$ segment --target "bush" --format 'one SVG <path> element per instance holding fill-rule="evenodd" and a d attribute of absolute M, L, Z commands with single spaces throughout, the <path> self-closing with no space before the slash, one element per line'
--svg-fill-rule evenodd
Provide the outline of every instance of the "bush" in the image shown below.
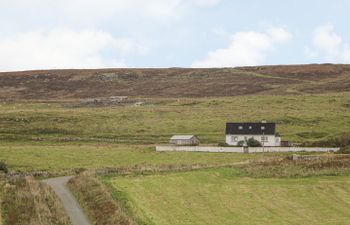
<path fill-rule="evenodd" d="M 225 142 L 221 142 L 217 144 L 219 145 L 217 146 L 224 147 L 229 147 L 230 145 Z"/>
<path fill-rule="evenodd" d="M 238 142 L 237 145 L 239 147 L 243 147 L 245 143 L 246 142 L 242 140 Z"/>
<path fill-rule="evenodd" d="M 249 147 L 260 147 L 263 145 L 261 143 L 253 138 L 249 138 L 247 141 L 248 148 Z"/>
<path fill-rule="evenodd" d="M 8 173 L 8 169 L 6 164 L 4 162 L 0 162 L 0 171 L 3 171 L 4 173 Z"/>

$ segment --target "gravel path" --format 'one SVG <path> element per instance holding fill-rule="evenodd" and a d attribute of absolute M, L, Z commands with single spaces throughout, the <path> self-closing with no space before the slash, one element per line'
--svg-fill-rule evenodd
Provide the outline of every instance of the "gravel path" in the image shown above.
<path fill-rule="evenodd" d="M 44 180 L 44 182 L 51 186 L 61 200 L 65 209 L 67 213 L 70 218 L 73 225 L 92 225 L 83 211 L 79 204 L 74 197 L 68 188 L 66 184 L 67 184 L 68 180 L 72 178 L 72 176 L 67 176 L 63 177 L 60 177 Z"/>

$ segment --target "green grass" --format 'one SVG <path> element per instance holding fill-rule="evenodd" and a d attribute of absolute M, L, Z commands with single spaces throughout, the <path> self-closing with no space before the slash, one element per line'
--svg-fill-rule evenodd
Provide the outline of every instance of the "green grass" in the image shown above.
<path fill-rule="evenodd" d="M 79 168 L 95 168 L 139 165 L 186 164 L 200 163 L 205 164 L 222 164 L 244 160 L 255 155 L 193 153 L 154 153 L 154 145 L 168 142 L 170 136 L 174 134 L 198 134 L 203 144 L 216 144 L 224 140 L 225 123 L 229 121 L 259 121 L 263 119 L 277 122 L 277 131 L 282 135 L 282 139 L 298 142 L 324 140 L 338 136 L 350 131 L 350 111 L 344 105 L 349 104 L 350 92 L 330 95 L 278 96 L 249 96 L 214 98 L 178 99 L 148 99 L 151 103 L 137 107 L 133 106 L 95 107 L 71 108 L 59 103 L 0 103 L 0 161 L 4 161 L 11 170 L 31 171 L 36 170 L 47 170 L 52 171 Z"/>
<path fill-rule="evenodd" d="M 215 165 L 219 165 L 241 161 L 262 156 L 258 154 L 220 153 L 171 152 L 160 153 L 155 151 L 154 147 L 133 145 L 101 144 L 74 144 L 70 143 L 62 144 L 28 143 L 0 143 L 0 161 L 5 161 L 11 171 L 35 171 L 42 170 L 54 172 L 83 168 L 94 168 L 117 167 L 130 166 L 137 165 L 142 166 L 167 165 L 171 164 L 176 165 L 206 164 Z M 275 154 L 268 154 L 271 156 L 277 155 Z"/>
<path fill-rule="evenodd" d="M 148 224 L 166 225 L 201 224 L 218 224 L 222 225 L 229 224 L 270 224 L 350 224 L 350 176 L 295 178 L 290 179 L 282 178 L 269 178 L 261 179 L 245 177 L 236 169 L 230 168 L 205 170 L 176 173 L 171 173 L 164 175 L 132 176 L 105 178 L 107 183 L 114 187 L 113 195 L 122 201 L 131 214 Z"/>
<path fill-rule="evenodd" d="M 166 143 L 172 134 L 198 134 L 203 143 L 217 143 L 224 140 L 225 123 L 229 121 L 259 121 L 263 119 L 277 122 L 277 131 L 282 134 L 283 139 L 297 142 L 323 140 L 341 135 L 350 130 L 350 110 L 343 105 L 349 104 L 350 92 L 330 95 L 278 96 L 246 96 L 217 98 L 177 99 L 151 99 L 153 103 L 138 107 L 132 106 L 114 107 L 70 108 L 58 103 L 53 104 L 41 103 L 6 103 L 0 104 L 0 140 L 9 141 L 40 139 L 55 141 L 60 138 L 73 138 L 93 142 L 99 141 L 132 144 L 145 144 Z"/>

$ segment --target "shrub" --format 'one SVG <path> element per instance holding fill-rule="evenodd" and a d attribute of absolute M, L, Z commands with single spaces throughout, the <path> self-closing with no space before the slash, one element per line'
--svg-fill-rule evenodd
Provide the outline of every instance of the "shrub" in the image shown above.
<path fill-rule="evenodd" d="M 0 171 L 3 171 L 4 173 L 8 173 L 8 169 L 6 164 L 4 162 L 0 162 Z"/>
<path fill-rule="evenodd" d="M 224 147 L 229 147 L 230 145 L 225 142 L 221 142 L 217 144 L 219 145 L 217 146 Z"/>
<path fill-rule="evenodd" d="M 253 138 L 249 138 L 247 141 L 247 145 L 250 147 L 260 147 L 263 145 L 261 143 Z"/>
<path fill-rule="evenodd" d="M 246 142 L 242 140 L 238 142 L 237 145 L 239 147 L 243 147 L 245 143 Z"/>

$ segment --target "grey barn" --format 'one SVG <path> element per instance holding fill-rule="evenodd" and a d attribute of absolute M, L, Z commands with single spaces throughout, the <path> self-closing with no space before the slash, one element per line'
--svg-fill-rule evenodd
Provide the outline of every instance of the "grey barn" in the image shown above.
<path fill-rule="evenodd" d="M 200 141 L 199 142 L 199 138 L 195 135 L 175 135 L 173 136 L 172 136 L 169 143 L 173 145 L 198 145 Z"/>

